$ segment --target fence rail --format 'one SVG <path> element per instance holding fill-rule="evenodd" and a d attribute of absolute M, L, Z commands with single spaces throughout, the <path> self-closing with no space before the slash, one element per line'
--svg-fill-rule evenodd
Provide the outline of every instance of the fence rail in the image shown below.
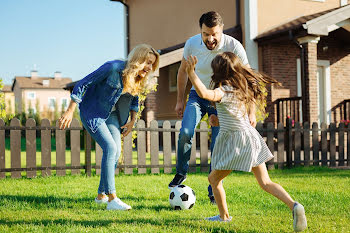
<path fill-rule="evenodd" d="M 0 179 L 10 175 L 11 178 L 19 178 L 23 175 L 31 179 L 39 174 L 43 176 L 51 176 L 54 170 L 57 176 L 66 176 L 68 170 L 73 174 L 81 174 L 83 169 L 86 175 L 90 176 L 93 170 L 100 175 L 102 150 L 96 142 L 94 151 L 92 149 L 92 138 L 79 124 L 75 118 L 72 122 L 71 127 L 65 130 L 60 130 L 56 121 L 56 126 L 50 126 L 50 120 L 42 119 L 41 126 L 36 126 L 34 119 L 28 119 L 25 126 L 20 126 L 19 119 L 12 119 L 10 126 L 6 126 L 0 118 Z M 280 122 L 276 129 L 272 123 L 264 124 L 259 123 L 256 128 L 264 138 L 271 152 L 275 155 L 274 159 L 266 163 L 269 169 L 297 166 L 350 166 L 350 126 L 343 123 L 326 125 L 322 123 L 320 128 L 316 122 L 311 125 L 307 122 L 300 124 L 289 119 L 286 126 Z M 160 129 L 156 121 L 152 121 L 149 127 L 145 128 L 145 121 L 139 120 L 134 130 L 138 134 L 134 147 L 131 133 L 123 139 L 123 155 L 115 173 L 123 171 L 126 175 L 136 173 L 143 174 L 147 173 L 147 168 L 152 173 L 159 173 L 161 168 L 166 173 L 171 173 L 176 165 L 176 159 L 177 143 L 181 122 L 177 122 L 173 129 L 169 121 L 165 121 Z M 194 139 L 189 164 L 189 172 L 207 172 L 209 169 L 210 153 L 208 148 L 209 142 L 207 122 L 201 122 Z M 40 134 L 41 148 L 41 155 L 37 156 L 37 138 Z M 25 136 L 25 151 L 21 153 L 21 138 Z M 81 152 L 81 131 L 84 132 L 84 148 Z M 51 143 L 52 135 L 54 135 L 55 153 L 52 149 Z M 70 148 L 70 161 L 66 161 L 66 151 Z M 150 141 L 149 153 L 146 152 L 147 137 Z M 10 142 L 10 149 L 6 149 L 6 140 Z M 84 162 L 80 160 L 82 151 L 84 151 Z M 66 142 L 70 144 L 68 148 Z"/>

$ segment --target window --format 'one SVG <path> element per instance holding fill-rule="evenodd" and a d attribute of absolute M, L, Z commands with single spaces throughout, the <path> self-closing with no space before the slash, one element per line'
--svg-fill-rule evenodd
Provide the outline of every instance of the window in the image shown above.
<path fill-rule="evenodd" d="M 62 98 L 61 101 L 61 106 L 62 110 L 66 110 L 68 106 L 68 99 L 66 98 Z"/>
<path fill-rule="evenodd" d="M 56 105 L 56 98 L 54 97 L 49 97 L 48 100 L 48 107 L 50 110 L 54 110 Z"/>
<path fill-rule="evenodd" d="M 34 100 L 36 97 L 36 93 L 34 92 L 27 92 L 27 99 Z"/>
<path fill-rule="evenodd" d="M 168 69 L 169 69 L 169 90 L 170 92 L 174 92 L 177 91 L 177 76 L 178 70 L 180 66 L 180 62 L 170 65 Z"/>

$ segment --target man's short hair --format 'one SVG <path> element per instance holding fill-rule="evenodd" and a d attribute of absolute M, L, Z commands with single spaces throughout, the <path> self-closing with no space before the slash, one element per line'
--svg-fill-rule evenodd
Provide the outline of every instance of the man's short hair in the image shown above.
<path fill-rule="evenodd" d="M 218 13 L 214 11 L 210 11 L 210 12 L 205 13 L 201 16 L 199 20 L 199 25 L 201 29 L 203 24 L 204 23 L 207 27 L 211 28 L 214 27 L 218 25 L 223 25 L 223 20 L 219 13 Z"/>

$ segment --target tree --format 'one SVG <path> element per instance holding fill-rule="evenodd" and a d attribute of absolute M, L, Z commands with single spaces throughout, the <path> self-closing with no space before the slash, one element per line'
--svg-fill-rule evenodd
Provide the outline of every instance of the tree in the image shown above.
<path fill-rule="evenodd" d="M 5 120 L 6 118 L 5 102 L 4 93 L 2 92 L 0 92 L 0 118 Z M 3 86 L 2 78 L 0 78 L 0 91 L 2 90 L 4 85 Z"/>

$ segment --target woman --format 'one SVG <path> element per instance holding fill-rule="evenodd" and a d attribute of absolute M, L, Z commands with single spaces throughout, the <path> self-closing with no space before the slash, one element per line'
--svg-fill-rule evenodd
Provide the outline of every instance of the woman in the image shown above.
<path fill-rule="evenodd" d="M 158 69 L 159 61 L 159 55 L 151 46 L 144 44 L 140 44 L 131 51 L 128 57 L 127 61 L 117 60 L 107 62 L 99 68 L 78 82 L 75 86 L 71 95 L 71 100 L 68 109 L 59 120 L 59 127 L 63 129 L 70 125 L 73 117 L 73 113 L 77 104 L 79 105 L 80 115 L 84 127 L 101 147 L 103 151 L 101 166 L 101 176 L 98 191 L 98 195 L 95 199 L 95 203 L 107 203 L 107 210 L 128 210 L 132 208 L 123 202 L 116 196 L 115 181 L 115 171 L 121 150 L 121 135 L 126 136 L 130 133 L 136 120 L 136 115 L 138 111 L 138 95 L 145 89 L 149 75 Z M 127 123 L 129 116 L 130 111 L 131 120 Z"/>

